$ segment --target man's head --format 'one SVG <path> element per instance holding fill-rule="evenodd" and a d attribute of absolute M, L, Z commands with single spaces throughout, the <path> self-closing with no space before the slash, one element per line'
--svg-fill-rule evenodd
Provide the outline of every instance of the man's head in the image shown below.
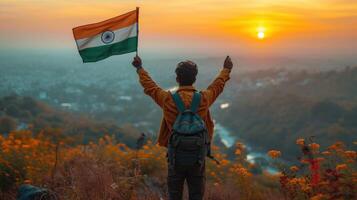
<path fill-rule="evenodd" d="M 194 62 L 190 61 L 179 62 L 178 64 L 175 71 L 177 76 L 176 79 L 176 80 L 180 86 L 191 86 L 196 80 L 196 76 L 198 72 L 197 67 L 197 66 Z"/>

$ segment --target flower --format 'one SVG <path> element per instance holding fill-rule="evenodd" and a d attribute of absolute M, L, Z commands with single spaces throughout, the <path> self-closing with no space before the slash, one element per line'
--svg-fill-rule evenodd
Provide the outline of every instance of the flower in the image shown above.
<path fill-rule="evenodd" d="M 325 196 L 322 194 L 318 194 L 310 198 L 310 200 L 320 200 L 324 199 Z"/>
<path fill-rule="evenodd" d="M 267 154 L 272 158 L 274 159 L 280 157 L 281 156 L 281 152 L 277 150 L 270 150 Z"/>
<path fill-rule="evenodd" d="M 336 143 L 332 145 L 329 147 L 328 148 L 329 150 L 340 151 L 343 146 L 343 143 L 341 142 L 336 142 Z"/>
<path fill-rule="evenodd" d="M 294 185 L 302 185 L 306 184 L 306 180 L 303 178 L 293 178 L 289 180 L 289 184 Z"/>
<path fill-rule="evenodd" d="M 301 146 L 305 144 L 305 140 L 302 138 L 300 138 L 296 140 L 296 144 L 298 145 L 302 145 Z"/>
<path fill-rule="evenodd" d="M 331 152 L 329 151 L 323 151 L 321 154 L 325 156 L 327 156 L 331 155 Z"/>
<path fill-rule="evenodd" d="M 310 148 L 314 151 L 318 151 L 320 147 L 320 145 L 316 143 L 313 143 L 309 144 Z"/>
<path fill-rule="evenodd" d="M 291 166 L 290 169 L 291 171 L 295 172 L 299 170 L 300 169 L 296 166 Z"/>
<path fill-rule="evenodd" d="M 352 159 L 356 159 L 357 157 L 357 153 L 354 151 L 345 151 L 344 153 L 347 158 Z"/>
<path fill-rule="evenodd" d="M 234 170 L 238 173 L 236 174 L 238 174 L 242 176 L 243 177 L 247 177 L 251 176 L 251 175 L 246 168 L 242 167 L 239 167 Z"/>
<path fill-rule="evenodd" d="M 319 162 L 325 161 L 325 158 L 321 157 L 317 157 L 316 160 Z"/>
<path fill-rule="evenodd" d="M 223 166 L 229 164 L 229 161 L 226 159 L 222 159 L 224 160 L 221 160 L 220 164 Z"/>
<path fill-rule="evenodd" d="M 345 164 L 340 164 L 336 166 L 336 170 L 338 171 L 345 170 L 349 167 Z"/>

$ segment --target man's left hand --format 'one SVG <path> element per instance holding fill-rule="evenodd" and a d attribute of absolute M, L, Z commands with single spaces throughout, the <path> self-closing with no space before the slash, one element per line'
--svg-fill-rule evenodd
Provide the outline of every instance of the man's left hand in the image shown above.
<path fill-rule="evenodd" d="M 140 57 L 139 56 L 135 56 L 133 59 L 132 64 L 136 69 L 138 69 L 142 68 L 142 62 Z"/>

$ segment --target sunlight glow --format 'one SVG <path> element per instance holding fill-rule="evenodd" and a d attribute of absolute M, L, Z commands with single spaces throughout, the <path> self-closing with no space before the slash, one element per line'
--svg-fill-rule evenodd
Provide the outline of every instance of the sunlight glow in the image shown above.
<path fill-rule="evenodd" d="M 257 28 L 257 37 L 260 39 L 264 39 L 265 38 L 265 34 L 266 28 L 265 27 L 261 27 L 261 26 Z"/>
<path fill-rule="evenodd" d="M 258 32 L 257 36 L 258 36 L 259 39 L 264 39 L 265 35 L 265 33 L 263 32 Z"/>

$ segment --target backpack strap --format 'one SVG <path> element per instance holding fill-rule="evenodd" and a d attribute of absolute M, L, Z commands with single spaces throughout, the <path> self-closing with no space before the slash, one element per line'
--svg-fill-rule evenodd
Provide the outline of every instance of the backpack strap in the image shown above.
<path fill-rule="evenodd" d="M 174 101 L 179 112 L 181 113 L 185 111 L 185 107 L 183 102 L 181 98 L 178 93 L 179 92 L 174 92 L 176 93 L 171 93 L 171 95 Z"/>
<path fill-rule="evenodd" d="M 195 92 L 193 95 L 190 109 L 192 112 L 196 113 L 199 107 L 201 98 L 201 94 L 199 92 Z"/>

